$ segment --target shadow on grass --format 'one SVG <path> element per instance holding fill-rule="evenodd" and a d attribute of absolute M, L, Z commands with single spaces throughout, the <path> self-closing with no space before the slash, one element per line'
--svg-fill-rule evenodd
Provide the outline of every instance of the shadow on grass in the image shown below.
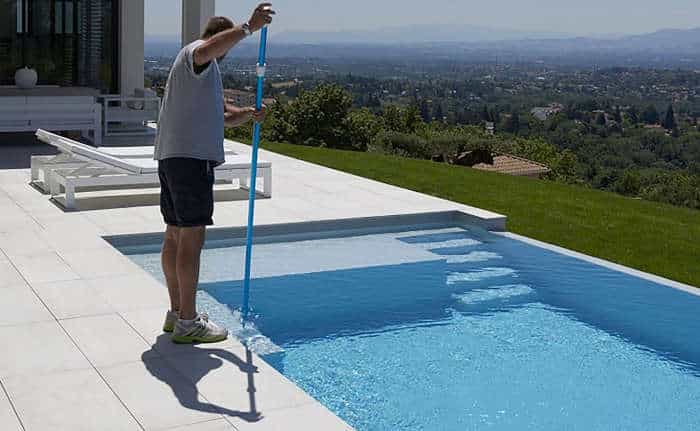
<path fill-rule="evenodd" d="M 239 418 L 247 422 L 258 422 L 264 418 L 258 410 L 255 395 L 256 391 L 254 375 L 259 371 L 253 362 L 253 354 L 246 348 L 246 357 L 242 358 L 227 350 L 215 347 L 209 348 L 184 344 L 176 356 L 163 358 L 162 353 L 173 346 L 164 346 L 165 342 L 172 345 L 169 335 L 164 335 L 158 337 L 156 344 L 149 350 L 142 354 L 142 360 L 148 370 L 154 377 L 168 385 L 182 406 L 189 409 Z M 209 402 L 197 391 L 197 383 L 208 374 L 224 365 L 224 360 L 234 364 L 247 377 L 248 411 L 232 409 Z M 187 368 L 170 366 L 174 362 L 179 362 L 187 364 Z"/>

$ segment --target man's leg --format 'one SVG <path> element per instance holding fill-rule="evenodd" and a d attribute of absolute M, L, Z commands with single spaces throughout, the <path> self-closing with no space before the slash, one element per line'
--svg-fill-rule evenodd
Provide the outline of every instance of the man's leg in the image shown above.
<path fill-rule="evenodd" d="M 162 267 L 165 277 L 170 297 L 171 309 L 172 313 L 178 313 L 180 309 L 180 292 L 177 274 L 177 258 L 180 228 L 168 225 L 166 229 L 164 241 L 162 249 L 161 258 Z"/>
<path fill-rule="evenodd" d="M 185 227 L 179 228 L 179 233 L 177 250 L 176 265 L 177 282 L 180 294 L 180 319 L 187 320 L 195 319 L 197 315 L 196 310 L 196 292 L 199 280 L 200 257 L 205 238 L 205 226 L 199 227 Z"/>

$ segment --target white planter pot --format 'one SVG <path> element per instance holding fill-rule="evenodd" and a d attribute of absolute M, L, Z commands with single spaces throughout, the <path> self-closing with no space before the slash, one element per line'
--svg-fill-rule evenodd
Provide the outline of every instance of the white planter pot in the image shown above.
<path fill-rule="evenodd" d="M 35 87 L 38 79 L 38 76 L 36 70 L 25 67 L 16 71 L 15 78 L 15 82 L 17 87 L 23 89 L 30 89 Z"/>

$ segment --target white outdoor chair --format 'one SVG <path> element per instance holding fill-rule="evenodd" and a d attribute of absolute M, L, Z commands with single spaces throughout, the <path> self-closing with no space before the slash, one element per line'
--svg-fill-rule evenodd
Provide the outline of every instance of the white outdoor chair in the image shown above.
<path fill-rule="evenodd" d="M 159 183 L 157 161 L 146 158 L 135 158 L 131 159 L 114 157 L 87 145 L 72 140 L 43 130 L 38 130 L 36 135 L 42 141 L 58 148 L 61 152 L 72 158 L 69 167 L 61 166 L 44 172 L 45 185 L 53 198 L 61 194 L 65 194 L 64 206 L 68 209 L 75 209 L 75 193 L 81 189 L 95 190 L 142 187 L 148 186 L 157 187 Z M 236 155 L 227 155 L 224 163 L 215 169 L 216 180 L 233 183 L 236 179 L 240 188 L 249 188 L 251 166 L 248 156 Z M 272 164 L 266 161 L 259 161 L 257 174 L 263 183 L 262 196 L 271 197 L 272 191 Z"/>

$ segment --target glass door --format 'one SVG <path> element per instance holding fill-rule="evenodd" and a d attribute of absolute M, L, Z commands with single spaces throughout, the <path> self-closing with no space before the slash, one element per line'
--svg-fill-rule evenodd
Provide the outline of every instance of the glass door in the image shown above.
<path fill-rule="evenodd" d="M 0 0 L 0 84 L 13 84 L 15 70 L 26 65 L 37 70 L 40 85 L 87 86 L 99 89 L 103 92 L 115 92 L 118 85 L 118 0 Z"/>

